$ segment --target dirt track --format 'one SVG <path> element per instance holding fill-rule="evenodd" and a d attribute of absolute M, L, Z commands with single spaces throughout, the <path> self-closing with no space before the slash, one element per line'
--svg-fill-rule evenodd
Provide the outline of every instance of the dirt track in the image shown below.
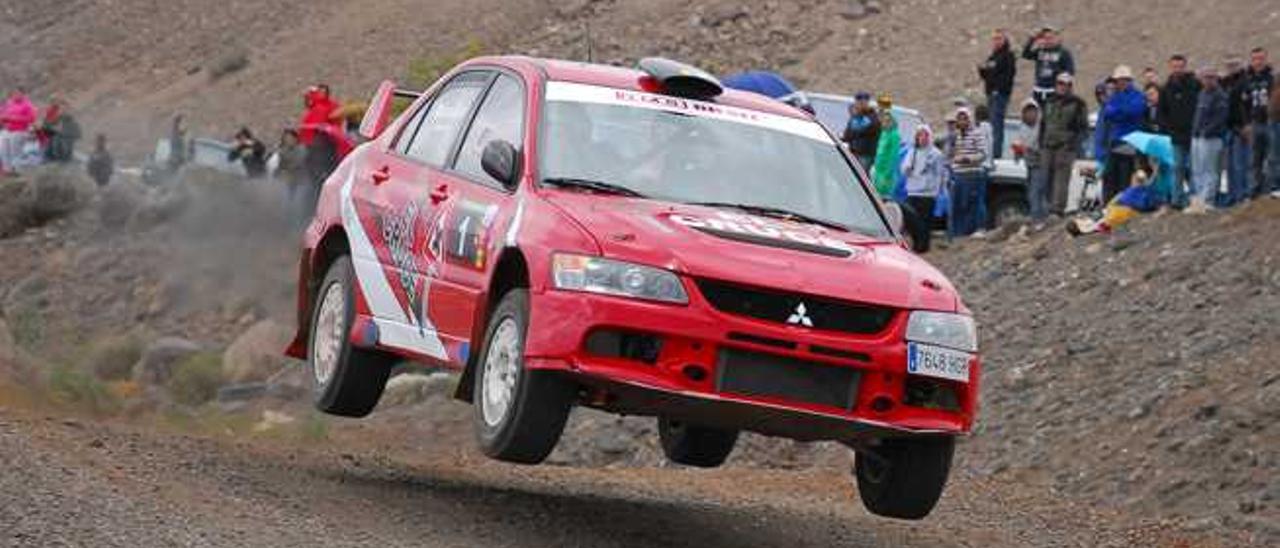
<path fill-rule="evenodd" d="M 871 518 L 855 502 L 856 495 L 840 470 L 774 471 L 734 468 L 710 472 L 652 468 L 587 470 L 562 467 L 514 467 L 466 458 L 392 454 L 379 450 L 228 441 L 0 409 L 0 546 L 590 546 L 852 546 L 979 546 L 1228 545 L 1176 537 L 1172 524 L 1152 524 L 1137 530 L 1133 521 L 1071 505 L 1050 495 L 965 477 L 956 478 L 935 515 L 923 523 L 911 524 Z"/>

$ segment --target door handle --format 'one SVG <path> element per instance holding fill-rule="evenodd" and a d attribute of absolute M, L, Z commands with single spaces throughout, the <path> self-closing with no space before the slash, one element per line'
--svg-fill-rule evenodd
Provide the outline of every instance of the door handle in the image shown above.
<path fill-rule="evenodd" d="M 390 179 L 390 175 L 389 166 L 382 166 L 382 167 L 374 171 L 371 175 L 372 182 L 376 185 L 380 185 L 386 182 Z"/>
<path fill-rule="evenodd" d="M 429 195 L 433 205 L 438 204 L 448 199 L 448 185 L 444 184 L 441 184 L 434 189 Z"/>

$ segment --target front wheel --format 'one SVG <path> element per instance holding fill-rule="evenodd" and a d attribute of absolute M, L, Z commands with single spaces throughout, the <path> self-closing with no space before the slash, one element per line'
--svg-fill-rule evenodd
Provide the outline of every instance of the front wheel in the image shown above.
<path fill-rule="evenodd" d="M 873 449 L 857 452 L 854 472 L 860 497 L 867 510 L 877 515 L 901 519 L 918 520 L 928 516 L 940 498 L 947 480 L 954 450 L 954 438 L 950 437 L 887 439 Z"/>
<path fill-rule="evenodd" d="M 546 458 L 558 442 L 571 409 L 576 390 L 572 384 L 552 373 L 525 369 L 524 349 L 529 317 L 529 297 L 526 289 L 514 289 L 503 296 L 488 323 L 482 352 L 476 364 L 478 374 L 473 385 L 473 421 L 479 445 L 485 454 L 494 459 L 523 464 L 538 464 Z"/>
<path fill-rule="evenodd" d="M 378 403 L 395 360 L 390 356 L 375 350 L 360 349 L 352 345 L 348 337 L 355 314 L 353 286 L 354 273 L 350 257 L 343 256 L 335 260 L 329 267 L 318 291 L 311 318 L 308 362 L 311 372 L 315 408 L 325 413 L 349 417 L 362 417 L 368 415 Z"/>

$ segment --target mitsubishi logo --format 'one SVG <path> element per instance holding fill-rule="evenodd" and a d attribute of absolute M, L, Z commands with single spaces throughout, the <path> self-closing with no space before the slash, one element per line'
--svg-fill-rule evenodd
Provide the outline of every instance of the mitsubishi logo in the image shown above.
<path fill-rule="evenodd" d="M 802 325 L 806 327 L 813 327 L 813 323 L 811 319 L 807 314 L 807 309 L 805 304 L 802 302 L 797 305 L 794 313 L 787 319 L 787 324 Z"/>

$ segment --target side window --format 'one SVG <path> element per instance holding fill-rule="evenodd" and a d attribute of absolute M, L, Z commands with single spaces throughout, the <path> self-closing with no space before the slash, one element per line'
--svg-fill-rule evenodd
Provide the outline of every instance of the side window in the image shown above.
<path fill-rule="evenodd" d="M 491 179 L 481 168 L 481 156 L 486 145 L 495 140 L 504 140 L 511 143 L 519 150 L 522 146 L 524 114 L 524 90 L 515 78 L 505 75 L 500 75 L 487 94 L 472 123 L 463 144 L 456 162 L 456 170 L 482 180 Z"/>
<path fill-rule="evenodd" d="M 450 81 L 442 91 L 436 96 L 410 142 L 406 154 L 433 166 L 441 166 L 445 163 L 459 133 L 474 102 L 482 91 L 489 78 L 489 73 L 474 72 L 462 74 Z"/>
<path fill-rule="evenodd" d="M 408 149 L 413 137 L 421 123 L 422 119 L 430 108 L 431 102 L 428 100 L 416 111 L 412 113 L 411 117 L 405 124 L 397 138 L 393 147 L 396 152 L 403 155 L 408 154 Z"/>

